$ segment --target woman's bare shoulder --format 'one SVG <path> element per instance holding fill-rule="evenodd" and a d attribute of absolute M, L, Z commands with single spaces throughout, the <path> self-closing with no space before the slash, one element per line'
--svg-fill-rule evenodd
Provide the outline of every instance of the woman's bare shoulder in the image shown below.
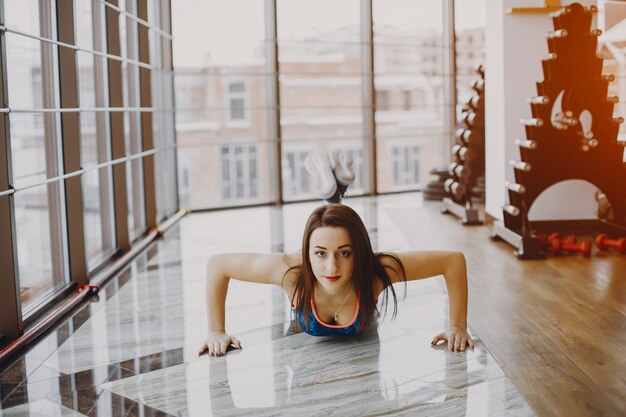
<path fill-rule="evenodd" d="M 374 276 L 373 280 L 373 284 L 374 294 L 375 299 L 378 299 L 378 297 L 385 289 L 386 288 L 382 280 L 379 276 Z"/>
<path fill-rule="evenodd" d="M 300 268 L 299 268 L 302 264 L 302 256 L 301 251 L 291 253 L 285 253 L 283 256 L 283 261 L 287 269 L 284 275 L 284 278 L 282 282 L 282 287 L 289 297 L 291 302 L 291 299 L 296 282 L 300 274 Z"/>
<path fill-rule="evenodd" d="M 297 267 L 302 265 L 302 255 L 301 251 L 297 251 L 299 252 L 288 253 L 284 253 L 283 258 L 285 265 L 290 268 Z"/>

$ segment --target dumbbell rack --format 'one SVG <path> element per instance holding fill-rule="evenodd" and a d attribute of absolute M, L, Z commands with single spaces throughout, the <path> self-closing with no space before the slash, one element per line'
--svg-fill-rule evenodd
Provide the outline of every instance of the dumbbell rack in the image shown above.
<path fill-rule="evenodd" d="M 521 259 L 544 259 L 546 254 L 540 248 L 538 239 L 531 234 L 531 227 L 528 217 L 528 211 L 539 195 L 550 186 L 565 180 L 576 179 L 586 180 L 602 190 L 611 202 L 615 217 L 615 222 L 599 219 L 593 223 L 595 232 L 607 233 L 612 236 L 626 236 L 626 166 L 623 162 L 624 144 L 616 139 L 622 118 L 613 118 L 613 108 L 618 99 L 607 95 L 609 82 L 613 81 L 613 76 L 602 75 L 603 60 L 597 53 L 597 38 L 602 31 L 591 30 L 592 16 L 597 10 L 594 5 L 586 8 L 578 3 L 573 3 L 552 14 L 554 30 L 546 35 L 550 54 L 542 60 L 544 81 L 537 83 L 538 96 L 529 99 L 533 118 L 520 121 L 525 127 L 527 139 L 516 141 L 520 149 L 521 161 L 510 161 L 514 169 L 515 183 L 507 183 L 509 202 L 503 206 L 504 221 L 493 222 L 492 238 L 501 238 L 517 248 L 517 256 Z M 558 221 L 559 227 L 564 229 L 577 227 L 576 221 Z M 532 228 L 539 229 L 537 221 Z"/>
<path fill-rule="evenodd" d="M 457 140 L 452 150 L 454 160 L 449 167 L 451 178 L 445 181 L 444 188 L 448 196 L 443 198 L 442 213 L 451 213 L 459 217 L 463 225 L 478 225 L 483 224 L 478 211 L 472 204 L 472 192 L 480 177 L 484 175 L 485 169 L 485 144 L 484 139 L 485 135 L 484 112 L 484 71 L 481 64 L 475 71 L 481 77 L 474 81 L 472 88 L 475 92 L 465 106 L 463 114 L 463 127 L 459 128 L 456 134 Z"/>

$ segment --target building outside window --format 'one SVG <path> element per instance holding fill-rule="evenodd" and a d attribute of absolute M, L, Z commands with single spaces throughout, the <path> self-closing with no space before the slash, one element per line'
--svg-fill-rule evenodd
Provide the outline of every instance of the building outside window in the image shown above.
<path fill-rule="evenodd" d="M 407 90 L 403 91 L 403 110 L 411 110 L 411 91 Z"/>
<path fill-rule="evenodd" d="M 235 199 L 240 202 L 250 199 L 256 199 L 258 195 L 258 175 L 257 144 L 232 144 L 232 145 L 220 145 L 221 177 L 221 194 L 223 200 L 231 200 Z"/>
<path fill-rule="evenodd" d="M 310 175 L 306 169 L 304 164 L 304 160 L 310 151 L 304 150 L 302 151 L 286 151 L 286 161 L 284 161 L 287 165 L 283 168 L 287 170 L 284 177 L 287 182 L 285 185 L 288 189 L 289 195 L 302 197 L 311 194 Z"/>
<path fill-rule="evenodd" d="M 377 110 L 382 111 L 386 111 L 390 110 L 390 106 L 389 91 L 379 90 L 377 91 L 376 92 L 376 106 Z"/>
<path fill-rule="evenodd" d="M 393 146 L 392 151 L 393 177 L 393 183 L 394 187 L 401 188 L 418 184 L 420 180 L 419 174 L 420 158 L 420 146 Z"/>
<path fill-rule="evenodd" d="M 246 110 L 248 101 L 247 96 L 247 88 L 245 80 L 228 81 L 228 124 L 231 126 L 235 126 L 239 125 L 243 126 L 247 126 L 249 123 Z"/>

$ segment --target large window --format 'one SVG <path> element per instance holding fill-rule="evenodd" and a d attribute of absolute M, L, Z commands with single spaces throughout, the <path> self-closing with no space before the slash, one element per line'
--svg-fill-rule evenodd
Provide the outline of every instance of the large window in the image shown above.
<path fill-rule="evenodd" d="M 178 148 L 178 180 L 187 179 L 186 186 L 179 189 L 186 193 L 180 196 L 188 209 L 198 209 L 269 202 L 274 169 L 272 150 L 276 139 L 268 130 L 268 120 L 273 110 L 267 104 L 267 87 L 268 81 L 266 51 L 273 46 L 266 41 L 265 0 L 208 0 L 201 3 L 189 2 L 177 2 L 172 11 L 173 28 L 176 35 L 174 57 L 176 68 L 176 128 Z M 254 149 L 256 169 L 251 170 L 252 161 L 241 161 L 242 166 L 249 167 L 236 170 L 237 148 L 244 155 L 251 155 L 250 149 Z M 251 171 L 256 185 L 252 186 Z M 228 176 L 222 171 L 228 166 Z M 244 142 L 249 145 L 236 145 Z"/>
<path fill-rule="evenodd" d="M 84 225 L 86 252 L 89 269 L 94 269 L 115 252 L 116 248 L 113 214 L 112 175 L 111 166 L 95 169 L 90 168 L 111 160 L 111 148 L 109 119 L 106 112 L 85 111 L 80 114 L 81 162 L 83 167 L 89 169 L 81 178 L 84 204 Z M 78 65 L 79 105 L 84 109 L 108 108 L 108 93 L 105 82 L 108 76 L 106 59 L 94 53 L 79 51 L 76 55 Z M 87 51 L 107 52 L 106 37 L 103 31 L 106 8 L 103 4 L 87 1 L 77 2 L 75 8 L 77 27 L 76 45 Z"/>
<path fill-rule="evenodd" d="M 157 219 L 161 220 L 173 215 L 178 208 L 178 195 L 176 175 L 177 173 L 176 140 L 174 120 L 174 108 L 172 55 L 172 45 L 170 9 L 170 0 L 162 0 L 158 1 L 148 1 L 148 14 L 150 50 L 150 61 L 153 67 L 150 72 L 151 88 L 151 104 L 154 109 L 152 115 L 152 132 L 154 147 L 160 150 L 155 156 L 155 172 Z"/>
<path fill-rule="evenodd" d="M 59 113 L 42 111 L 59 107 L 58 83 L 56 69 L 58 56 L 52 44 L 8 31 L 4 35 L 6 43 L 6 65 L 8 88 L 8 106 L 14 111 L 9 115 L 13 186 L 17 191 L 14 196 L 15 218 L 15 227 L 22 308 L 23 315 L 29 313 L 48 296 L 65 287 L 70 282 L 67 267 L 67 253 L 64 247 L 66 218 L 64 214 L 63 198 L 65 190 L 61 181 L 43 183 L 49 178 L 55 178 L 62 173 L 60 146 Z M 54 9 L 50 2 L 4 2 L 5 25 L 27 34 L 55 40 L 56 36 L 53 26 L 55 21 Z"/>
<path fill-rule="evenodd" d="M 281 117 L 280 122 L 283 145 L 283 160 L 289 160 L 288 155 L 321 148 L 329 151 L 339 148 L 361 149 L 363 141 L 363 117 L 361 57 L 361 37 L 360 0 L 350 0 L 338 2 L 330 0 L 319 1 L 303 0 L 277 0 L 277 11 L 278 43 Z M 305 187 L 283 187 L 283 198 L 287 201 L 313 197 Z M 292 171 L 283 169 L 283 183 L 291 184 L 294 180 L 285 176 Z M 355 194 L 352 187 L 350 193 Z"/>
<path fill-rule="evenodd" d="M 377 175 L 379 192 L 415 189 L 422 188 L 429 179 L 429 172 L 435 167 L 439 168 L 444 162 L 443 148 L 450 135 L 451 128 L 444 125 L 444 114 L 449 103 L 444 96 L 444 83 L 449 82 L 449 74 L 445 74 L 443 58 L 446 46 L 443 42 L 443 1 L 417 2 L 406 0 L 373 0 L 374 55 L 374 85 L 376 92 L 375 114 L 377 145 Z M 413 151 L 419 148 L 420 152 Z"/>
<path fill-rule="evenodd" d="M 626 25 L 626 3 L 622 2 L 604 0 L 600 0 L 598 3 L 599 12 L 598 17 L 598 27 L 603 30 L 603 34 L 599 39 L 599 45 L 602 57 L 604 58 L 603 65 L 603 74 L 609 75 L 613 75 L 613 82 L 609 83 L 609 88 L 608 95 L 612 97 L 617 97 L 619 101 L 614 105 L 613 116 L 626 118 L 626 36 L 624 28 Z M 618 140 L 626 143 L 626 123 L 621 123 L 618 136 Z M 626 150 L 625 148 L 623 160 L 626 162 Z"/>
<path fill-rule="evenodd" d="M 0 56 L 0 70 L 8 82 L 1 87 L 6 105 L 3 122 L 7 127 L 0 130 L 0 240 L 0 286 L 4 294 L 19 294 L 16 304 L 0 306 L 3 319 L 0 334 L 17 337 L 26 324 L 34 322 L 46 306 L 76 283 L 87 284 L 91 276 L 113 259 L 114 255 L 129 249 L 135 239 L 177 210 L 176 165 L 169 0 L 121 0 L 115 3 L 99 0 L 78 0 L 67 2 L 51 0 L 0 1 L 3 46 Z M 147 7 L 148 15 L 139 16 Z"/>
<path fill-rule="evenodd" d="M 141 107 L 140 90 L 140 81 L 139 77 L 140 67 L 134 63 L 139 61 L 139 50 L 138 37 L 139 23 L 132 17 L 137 15 L 137 5 L 136 0 L 126 0 L 126 2 L 120 2 L 120 7 L 125 9 L 128 14 L 120 16 L 120 47 L 125 54 L 132 62 L 122 62 L 123 106 L 134 109 Z M 137 158 L 126 163 L 127 189 L 128 211 L 128 220 L 130 239 L 134 240 L 142 234 L 146 227 L 144 193 L 143 158 Z M 125 151 L 127 155 L 136 155 L 142 151 L 141 113 L 137 111 L 129 111 L 124 113 L 124 135 Z"/>
<path fill-rule="evenodd" d="M 177 36 L 175 52 L 179 180 L 184 179 L 181 196 L 189 208 L 196 209 L 267 202 L 278 200 L 288 201 L 315 198 L 303 162 L 307 153 L 315 149 L 352 151 L 357 179 L 347 194 L 421 189 L 430 179 L 430 170 L 444 165 L 454 126 L 448 126 L 453 104 L 445 89 L 454 84 L 454 73 L 444 69 L 444 59 L 450 46 L 444 43 L 444 1 L 416 2 L 408 0 L 374 1 L 370 4 L 357 0 L 335 1 L 289 0 L 230 2 L 226 0 L 209 0 L 200 8 L 183 2 L 174 9 L 173 22 Z M 227 177 L 234 185 L 225 187 L 220 170 L 225 166 L 221 149 L 228 143 L 257 143 L 258 171 L 258 197 L 225 198 L 224 188 L 237 190 L 238 178 Z M 483 32 L 464 29 L 463 35 L 472 46 L 463 49 L 462 69 L 481 60 Z M 398 177 L 398 164 L 393 163 L 396 148 L 419 149 L 411 168 Z M 369 167 L 374 163 L 378 169 L 372 176 Z M 240 12 L 243 7 L 249 12 L 243 17 Z"/>

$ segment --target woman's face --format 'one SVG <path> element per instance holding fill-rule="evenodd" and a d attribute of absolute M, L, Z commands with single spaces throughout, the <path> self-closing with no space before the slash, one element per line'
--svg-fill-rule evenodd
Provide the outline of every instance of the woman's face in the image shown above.
<path fill-rule="evenodd" d="M 345 292 L 344 286 L 349 284 L 351 280 L 354 268 L 354 258 L 351 238 L 346 228 L 342 227 L 322 227 L 314 230 L 311 235 L 309 245 L 309 257 L 314 275 L 320 285 L 329 292 Z"/>

